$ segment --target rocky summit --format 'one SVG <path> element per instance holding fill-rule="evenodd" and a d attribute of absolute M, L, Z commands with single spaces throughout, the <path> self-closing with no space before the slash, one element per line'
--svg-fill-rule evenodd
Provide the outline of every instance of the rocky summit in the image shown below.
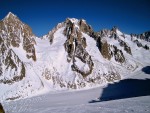
<path fill-rule="evenodd" d="M 83 19 L 67 18 L 64 22 L 60 23 L 55 27 L 47 34 L 40 38 L 34 35 L 30 27 L 26 24 L 21 21 L 15 14 L 9 13 L 5 18 L 0 21 L 0 89 L 4 89 L 0 93 L 0 100 L 12 100 L 20 98 L 23 98 L 34 95 L 38 93 L 45 93 L 49 91 L 59 90 L 74 89 L 80 89 L 98 86 L 108 82 L 113 82 L 121 79 L 126 76 L 128 76 L 133 72 L 142 68 L 144 63 L 150 62 L 150 30 L 142 34 L 126 34 L 120 31 L 118 27 L 114 26 L 111 30 L 107 29 L 104 29 L 98 32 L 94 31 L 91 25 L 90 25 Z M 126 72 L 128 75 L 125 75 Z"/>

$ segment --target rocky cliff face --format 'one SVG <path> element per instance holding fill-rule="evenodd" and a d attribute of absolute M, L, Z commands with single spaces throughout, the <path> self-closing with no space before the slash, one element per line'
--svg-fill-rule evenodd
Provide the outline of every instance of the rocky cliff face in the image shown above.
<path fill-rule="evenodd" d="M 3 83 L 12 83 L 20 80 L 24 78 L 22 77 L 25 77 L 25 69 L 24 65 L 17 55 L 14 52 L 10 47 L 11 46 L 15 47 L 19 47 L 20 41 L 21 43 L 20 38 L 17 37 L 17 34 L 15 34 L 17 28 L 15 27 L 19 26 L 17 24 L 18 21 L 14 21 L 14 18 L 18 18 L 13 15 L 14 14 L 9 13 L 5 18 L 4 20 L 0 21 L 0 75 L 1 77 L 0 82 Z M 6 76 L 6 73 L 9 73 L 9 76 Z M 13 25 L 15 24 L 16 26 Z M 11 27 L 14 26 L 13 28 Z"/>
<path fill-rule="evenodd" d="M 0 69 L 1 69 L 0 72 L 0 83 L 9 84 L 11 84 L 18 81 L 22 80 L 25 76 L 26 72 L 24 64 L 14 52 L 12 49 L 7 50 L 4 46 L 6 45 L 3 45 L 1 46 L 2 48 L 0 52 L 0 64 L 1 62 Z M 5 48 L 6 50 L 3 49 Z"/>
<path fill-rule="evenodd" d="M 75 71 L 79 73 L 84 77 L 90 74 L 91 74 L 93 67 L 94 64 L 93 63 L 91 57 L 88 53 L 85 48 L 86 48 L 87 44 L 86 42 L 86 38 L 82 36 L 82 32 L 89 33 L 91 33 L 93 31 L 91 27 L 90 26 L 86 24 L 85 20 L 70 19 L 68 17 L 65 22 L 59 23 L 55 28 L 42 38 L 48 38 L 50 42 L 50 44 L 53 44 L 54 36 L 55 32 L 59 29 L 63 27 L 64 27 L 63 33 L 66 37 L 66 41 L 64 43 L 64 48 L 68 55 L 67 56 L 67 62 L 70 63 L 71 61 L 72 65 L 71 67 L 73 72 L 74 71 Z M 83 63 L 83 64 L 87 66 L 86 70 L 82 69 L 79 68 L 76 63 L 78 59 L 79 60 Z"/>
<path fill-rule="evenodd" d="M 33 33 L 32 32 L 30 27 L 20 21 L 18 17 L 11 13 L 10 13 L 1 21 L 0 22 L 0 63 L 1 61 L 0 70 L 1 79 L 0 82 L 3 83 L 11 83 L 22 80 L 25 76 L 26 70 L 23 62 L 19 57 L 14 51 L 13 49 L 16 48 L 23 48 L 26 53 L 26 57 L 28 58 L 32 58 L 35 62 L 36 60 L 35 50 L 34 46 L 35 42 Z M 6 76 L 7 73 L 10 76 Z"/>
<path fill-rule="evenodd" d="M 86 38 L 82 36 L 82 32 L 80 31 L 88 32 L 89 28 L 86 23 L 84 22 L 83 24 L 82 20 L 79 21 L 80 29 L 75 24 L 75 23 L 68 19 L 67 19 L 65 23 L 66 24 L 66 28 L 64 30 L 64 34 L 67 38 L 66 42 L 64 44 L 65 49 L 68 53 L 68 59 L 67 57 L 68 62 L 72 61 L 72 63 L 73 63 L 71 67 L 72 67 L 72 70 L 77 72 L 81 74 L 81 75 L 85 77 L 86 76 L 90 74 L 91 74 L 93 68 L 93 64 L 94 65 L 90 55 L 89 54 L 86 50 L 86 48 L 85 50 L 87 44 L 86 43 Z M 86 69 L 80 69 L 77 65 L 78 60 L 84 64 Z M 86 28 L 88 27 L 88 29 Z"/>
<path fill-rule="evenodd" d="M 150 42 L 150 31 L 147 31 L 147 32 L 140 34 L 130 34 L 131 38 L 131 42 L 132 40 L 135 44 L 136 43 L 137 46 L 140 47 L 144 48 L 145 50 L 149 50 L 149 45 L 143 43 L 143 45 L 140 40 Z"/>
<path fill-rule="evenodd" d="M 125 61 L 125 57 L 124 54 L 121 49 L 118 49 L 118 47 L 114 45 L 108 43 L 108 39 L 110 42 L 110 40 L 114 41 L 116 40 L 123 49 L 124 47 L 124 51 L 129 54 L 132 55 L 131 49 L 127 44 L 127 43 L 122 40 L 125 39 L 125 35 L 122 33 L 123 34 L 119 34 L 117 33 L 118 29 L 117 27 L 113 27 L 112 30 L 108 30 L 106 29 L 102 30 L 99 32 L 95 33 L 95 35 L 91 37 L 94 37 L 97 41 L 97 45 L 100 51 L 104 58 L 108 58 L 106 59 L 111 60 L 112 57 L 113 59 L 114 57 L 115 61 L 122 63 L 126 62 Z M 123 38 L 120 38 L 121 37 Z"/>
<path fill-rule="evenodd" d="M 11 13 L 10 13 L 1 21 L 0 22 L 0 28 L 1 38 L 3 38 L 6 42 L 8 46 L 16 47 L 16 48 L 20 46 L 22 46 L 24 50 L 25 50 L 27 54 L 26 53 L 27 58 L 32 58 L 35 62 L 36 58 L 34 44 L 36 44 L 35 40 L 34 39 L 35 37 L 32 32 L 31 28 L 27 25 L 21 22 L 17 16 Z"/>

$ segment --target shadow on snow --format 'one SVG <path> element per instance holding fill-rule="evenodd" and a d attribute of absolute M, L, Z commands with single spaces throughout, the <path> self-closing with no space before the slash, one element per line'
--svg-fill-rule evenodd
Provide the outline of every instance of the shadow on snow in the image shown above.
<path fill-rule="evenodd" d="M 147 74 L 150 74 L 150 66 L 145 66 L 147 67 L 142 68 L 142 71 Z"/>
<path fill-rule="evenodd" d="M 102 95 L 100 96 L 98 100 L 93 100 L 89 101 L 89 103 L 93 103 L 97 102 L 106 101 L 113 100 L 122 99 L 135 97 L 144 96 L 150 95 L 150 79 L 141 80 L 137 79 L 124 79 L 126 80 L 122 80 L 117 83 L 110 84 L 109 83 L 107 87 L 103 89 Z"/>

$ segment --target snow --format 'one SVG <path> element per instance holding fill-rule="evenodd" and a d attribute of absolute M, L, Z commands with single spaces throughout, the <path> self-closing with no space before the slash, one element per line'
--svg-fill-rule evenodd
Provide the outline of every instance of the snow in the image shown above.
<path fill-rule="evenodd" d="M 100 53 L 98 47 L 94 46 L 96 45 L 96 41 L 91 37 L 84 33 L 82 33 L 83 37 L 85 37 L 87 42 L 87 46 L 86 49 L 89 53 L 91 56 L 93 60 L 98 60 L 99 62 L 103 62 L 104 61 L 105 63 L 105 60 L 102 59 L 104 59 L 102 55 Z"/>
<path fill-rule="evenodd" d="M 85 71 L 83 72 L 88 72 L 89 69 L 88 64 L 84 63 L 78 58 L 76 58 L 75 61 L 75 63 L 79 69 Z"/>
<path fill-rule="evenodd" d="M 37 42 L 37 46 L 35 46 L 37 53 L 37 63 L 36 61 L 35 66 L 40 64 L 41 60 L 45 66 L 46 66 L 48 63 L 48 68 L 52 68 L 50 67 L 49 66 L 56 67 L 57 67 L 57 69 L 62 76 L 64 72 L 64 69 L 65 71 L 68 67 L 68 63 L 66 62 L 67 58 L 65 57 L 67 57 L 67 53 L 66 53 L 64 48 L 63 46 L 66 39 L 66 38 L 62 33 L 64 29 L 64 27 L 60 29 L 54 34 L 55 39 L 54 37 L 53 43 L 54 44 L 50 45 L 48 40 L 42 40 L 38 39 L 36 40 Z M 46 67 L 42 67 L 45 68 L 46 68 Z"/>
<path fill-rule="evenodd" d="M 73 23 L 78 24 L 78 22 L 79 20 L 75 18 L 67 18 Z"/>
<path fill-rule="evenodd" d="M 118 29 L 116 29 L 116 33 L 119 35 L 123 35 L 123 33 Z"/>
<path fill-rule="evenodd" d="M 33 70 L 31 66 L 31 64 L 26 64 L 26 68 L 28 71 L 26 73 L 26 77 L 23 78 L 22 81 L 19 81 L 12 84 L 1 84 L 0 100 L 3 100 L 8 99 L 9 101 L 9 98 L 14 98 L 18 97 L 23 98 L 29 96 L 36 95 L 35 91 L 36 92 L 38 91 L 40 94 L 43 90 L 43 85 L 41 81 L 38 77 Z"/>
<path fill-rule="evenodd" d="M 130 36 L 128 35 L 126 35 L 125 42 L 127 42 L 128 43 L 130 48 L 131 48 L 133 59 L 134 57 L 134 60 L 143 62 L 144 63 L 148 63 L 147 60 L 148 62 L 150 58 L 149 57 L 150 51 L 149 50 L 145 51 L 145 49 L 141 47 L 142 48 L 137 47 L 137 45 L 130 40 Z M 147 42 L 143 40 L 140 40 L 140 41 L 142 44 L 143 45 L 148 44 L 146 45 L 150 46 L 150 42 Z"/>
<path fill-rule="evenodd" d="M 22 46 L 20 46 L 16 48 L 16 47 L 11 47 L 12 49 L 19 58 L 20 60 L 24 62 L 31 62 L 33 60 L 29 59 L 26 57 L 26 54 L 29 54 L 29 53 L 26 53 L 26 51 L 23 48 Z M 31 53 L 30 54 L 31 54 Z"/>
<path fill-rule="evenodd" d="M 150 95 L 149 97 L 150 89 L 146 94 L 148 95 L 140 95 L 140 92 L 136 92 L 138 96 L 135 96 L 126 92 L 128 89 L 129 93 L 131 89 L 135 87 L 136 88 L 136 81 L 140 81 L 137 85 L 140 85 L 140 82 L 142 83 L 139 91 L 143 88 L 145 87 L 141 87 L 148 84 L 146 84 L 150 78 L 149 74 L 147 74 L 141 70 L 134 73 L 128 78 L 125 79 L 129 81 L 129 82 L 125 81 L 124 85 L 116 85 L 122 81 L 115 82 L 117 83 L 112 83 L 104 86 L 86 90 L 76 91 L 71 91 L 51 92 L 43 95 L 39 95 L 35 97 L 8 102 L 4 102 L 3 105 L 6 111 L 6 113 L 11 113 L 15 112 L 20 113 L 34 113 L 38 112 L 43 113 L 51 113 L 49 112 L 56 113 L 84 113 L 82 112 L 89 113 L 100 113 L 98 112 L 105 113 L 116 113 L 125 112 L 129 113 L 133 112 L 138 113 L 149 113 L 150 111 Z M 115 96 L 122 94 L 122 92 L 129 94 L 129 96 L 125 97 L 123 95 L 119 98 Z M 104 93 L 107 100 L 99 100 L 103 95 Z M 124 86 L 128 85 L 131 83 L 131 85 L 130 87 L 125 88 Z M 133 83 L 130 82 L 129 80 L 133 81 Z M 109 90 L 106 89 L 109 88 Z"/>

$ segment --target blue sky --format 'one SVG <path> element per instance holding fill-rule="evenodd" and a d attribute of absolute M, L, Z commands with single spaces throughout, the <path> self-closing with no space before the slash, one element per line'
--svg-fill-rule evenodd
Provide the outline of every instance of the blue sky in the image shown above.
<path fill-rule="evenodd" d="M 41 36 L 46 34 L 58 23 L 63 21 L 68 17 L 72 18 L 72 17 L 80 19 L 82 18 L 86 20 L 88 24 L 92 26 L 95 31 L 98 31 L 104 28 L 106 28 L 110 29 L 114 26 L 118 26 L 118 28 L 122 31 L 126 33 L 137 33 L 137 34 L 150 30 L 150 0 L 0 0 L 0 19 L 2 19 L 6 16 L 8 12 L 11 12 L 15 14 L 25 23 L 29 25 L 32 29 L 34 34 L 38 35 L 36 36 Z"/>

